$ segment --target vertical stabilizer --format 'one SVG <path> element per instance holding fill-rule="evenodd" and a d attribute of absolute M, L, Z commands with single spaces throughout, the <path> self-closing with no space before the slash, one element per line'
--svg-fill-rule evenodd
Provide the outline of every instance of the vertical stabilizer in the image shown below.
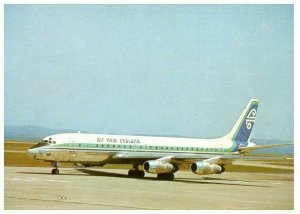
<path fill-rule="evenodd" d="M 257 112 L 257 109 L 259 104 L 259 100 L 255 99 L 251 99 L 246 107 L 236 122 L 232 129 L 226 136 L 228 138 L 234 141 L 248 142 L 249 141 L 254 124 Z"/>

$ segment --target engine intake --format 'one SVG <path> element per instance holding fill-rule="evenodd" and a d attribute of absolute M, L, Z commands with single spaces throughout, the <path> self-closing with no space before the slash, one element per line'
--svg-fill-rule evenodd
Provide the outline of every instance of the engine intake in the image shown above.
<path fill-rule="evenodd" d="M 201 175 L 214 174 L 219 174 L 225 171 L 224 167 L 216 164 L 208 164 L 210 163 L 203 161 L 199 161 L 201 162 L 196 162 L 191 165 L 191 169 L 193 173 Z"/>
<path fill-rule="evenodd" d="M 173 173 L 177 171 L 178 169 L 178 167 L 172 164 L 159 161 L 146 161 L 143 166 L 144 166 L 144 170 L 149 173 L 155 174 L 168 173 Z"/>

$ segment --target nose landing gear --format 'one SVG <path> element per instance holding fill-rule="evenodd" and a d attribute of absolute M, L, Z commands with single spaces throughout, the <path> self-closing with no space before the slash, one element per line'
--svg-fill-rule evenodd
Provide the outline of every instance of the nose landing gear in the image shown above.
<path fill-rule="evenodd" d="M 59 173 L 59 169 L 57 168 L 61 166 L 61 163 L 59 162 L 54 162 L 53 161 L 52 166 L 56 168 L 52 169 L 51 173 L 54 175 L 58 175 Z"/>
<path fill-rule="evenodd" d="M 54 175 L 58 175 L 59 173 L 59 169 L 55 168 L 53 169 L 52 169 L 51 173 Z"/>

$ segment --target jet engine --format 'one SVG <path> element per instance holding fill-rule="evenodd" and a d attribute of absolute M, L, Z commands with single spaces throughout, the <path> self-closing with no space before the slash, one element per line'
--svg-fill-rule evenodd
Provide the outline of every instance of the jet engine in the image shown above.
<path fill-rule="evenodd" d="M 214 174 L 220 174 L 225 171 L 225 168 L 222 166 L 215 164 L 209 164 L 208 162 L 202 161 L 198 161 L 200 162 L 196 162 L 191 165 L 191 169 L 193 173 L 201 175 Z"/>
<path fill-rule="evenodd" d="M 143 166 L 144 166 L 144 170 L 149 173 L 157 174 L 164 173 L 173 173 L 177 171 L 178 169 L 178 167 L 172 164 L 159 161 L 151 160 L 153 161 L 146 161 Z"/>

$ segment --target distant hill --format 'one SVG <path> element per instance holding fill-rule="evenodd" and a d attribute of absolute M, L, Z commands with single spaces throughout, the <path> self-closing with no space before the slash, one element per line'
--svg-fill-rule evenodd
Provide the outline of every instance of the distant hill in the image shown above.
<path fill-rule="evenodd" d="M 61 133 L 77 133 L 78 130 L 68 129 L 53 129 L 37 126 L 4 126 L 4 139 L 7 140 L 26 141 L 39 141 L 43 138 L 50 135 Z"/>

